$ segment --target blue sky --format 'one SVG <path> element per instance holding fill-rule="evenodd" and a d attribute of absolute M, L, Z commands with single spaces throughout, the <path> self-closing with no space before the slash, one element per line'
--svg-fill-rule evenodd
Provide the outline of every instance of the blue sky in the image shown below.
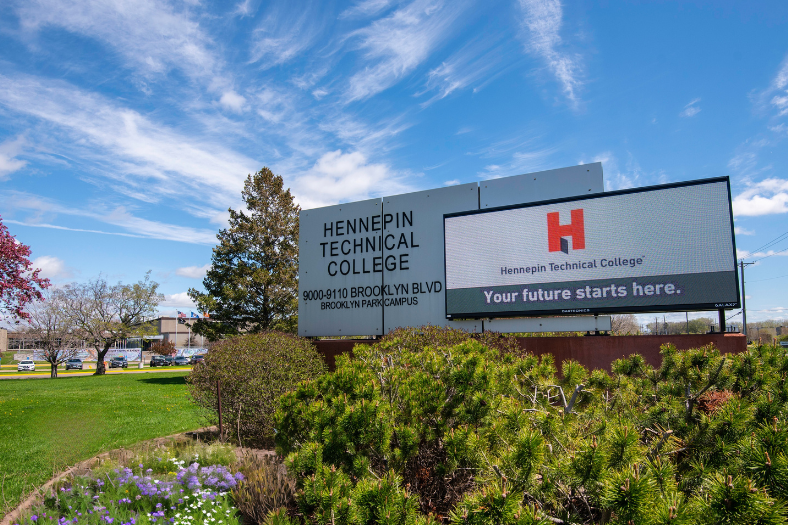
<path fill-rule="evenodd" d="M 223 2 L 124 0 L 9 0 L 0 4 L 0 214 L 12 233 L 31 247 L 37 263 L 56 284 L 103 275 L 111 280 L 136 281 L 149 268 L 167 296 L 164 312 L 190 308 L 185 290 L 200 285 L 218 229 L 226 225 L 227 207 L 238 207 L 244 177 L 266 165 L 283 176 L 304 208 L 597 161 L 602 161 L 608 190 L 725 175 L 732 176 L 738 247 L 747 260 L 761 260 L 747 271 L 748 318 L 788 318 L 788 240 L 757 250 L 788 230 L 788 11 L 787 2 L 559 2 L 555 0 L 442 0 L 329 2 Z"/>

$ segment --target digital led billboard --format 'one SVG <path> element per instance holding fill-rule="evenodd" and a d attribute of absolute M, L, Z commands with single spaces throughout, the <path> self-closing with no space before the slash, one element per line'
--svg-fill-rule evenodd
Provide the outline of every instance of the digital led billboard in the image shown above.
<path fill-rule="evenodd" d="M 484 210 L 444 215 L 446 316 L 451 319 L 541 315 L 568 315 L 596 313 L 726 309 L 740 307 L 729 181 L 727 177 L 612 192 Z"/>

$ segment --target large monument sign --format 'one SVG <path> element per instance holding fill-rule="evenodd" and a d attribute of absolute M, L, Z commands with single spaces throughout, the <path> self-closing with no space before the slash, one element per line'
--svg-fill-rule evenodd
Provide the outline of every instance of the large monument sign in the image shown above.
<path fill-rule="evenodd" d="M 603 191 L 602 164 L 596 163 L 536 173 L 442 188 L 302 211 L 300 215 L 299 258 L 299 336 L 335 336 L 382 335 L 399 326 L 448 325 L 479 331 L 481 324 L 475 321 L 452 321 L 446 315 L 444 240 L 444 215 L 541 200 L 599 193 Z"/>

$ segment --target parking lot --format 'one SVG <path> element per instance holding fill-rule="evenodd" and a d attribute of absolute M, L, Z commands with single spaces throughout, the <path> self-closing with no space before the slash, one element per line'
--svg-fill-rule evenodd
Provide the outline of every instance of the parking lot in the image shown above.
<path fill-rule="evenodd" d="M 36 368 L 35 372 L 17 372 L 17 364 L 3 365 L 0 368 L 0 380 L 7 379 L 50 378 L 50 366 L 48 363 L 36 362 Z M 151 368 L 146 364 L 144 369 L 138 369 L 138 363 L 130 362 L 128 368 L 124 369 L 114 368 L 107 367 L 107 374 L 151 373 L 164 372 L 190 371 L 191 366 L 164 366 Z M 76 370 L 65 371 L 63 366 L 58 367 L 58 377 L 84 376 L 91 375 L 95 372 L 96 363 L 87 362 L 82 371 Z"/>

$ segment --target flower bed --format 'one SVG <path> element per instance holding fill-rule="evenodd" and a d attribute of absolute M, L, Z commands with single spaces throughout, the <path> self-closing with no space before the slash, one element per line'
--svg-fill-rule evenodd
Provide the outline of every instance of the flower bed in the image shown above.
<path fill-rule="evenodd" d="M 237 509 L 233 504 L 231 492 L 244 477 L 239 473 L 233 473 L 227 465 L 220 464 L 200 465 L 198 453 L 174 455 L 165 448 L 165 452 L 136 458 L 139 462 L 132 466 L 103 469 L 86 476 L 76 476 L 61 482 L 57 489 L 39 505 L 33 508 L 16 524 L 28 524 L 56 523 L 60 525 L 72 524 L 119 525 L 176 524 L 192 525 L 206 523 L 226 525 L 236 525 L 240 523 Z M 207 455 L 211 456 L 210 446 Z"/>

